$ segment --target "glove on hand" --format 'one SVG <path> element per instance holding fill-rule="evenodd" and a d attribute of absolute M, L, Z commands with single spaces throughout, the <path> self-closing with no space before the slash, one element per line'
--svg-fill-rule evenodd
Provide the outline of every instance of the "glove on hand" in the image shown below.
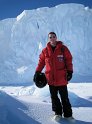
<path fill-rule="evenodd" d="M 37 82 L 39 80 L 39 76 L 41 72 L 37 72 L 39 71 L 35 72 L 33 79 L 34 82 Z"/>
<path fill-rule="evenodd" d="M 70 81 L 72 77 L 72 73 L 74 72 L 71 71 L 67 71 L 67 81 Z"/>

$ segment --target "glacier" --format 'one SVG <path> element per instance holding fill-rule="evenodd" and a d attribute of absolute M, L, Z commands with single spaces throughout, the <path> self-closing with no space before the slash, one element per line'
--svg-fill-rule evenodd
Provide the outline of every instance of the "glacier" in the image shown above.
<path fill-rule="evenodd" d="M 46 45 L 48 41 L 48 37 L 47 37 L 49 32 L 53 31 L 57 34 L 58 40 L 64 41 L 62 42 L 66 45 L 67 45 L 71 52 L 73 56 L 74 73 L 71 82 L 92 82 L 92 9 L 81 4 L 76 4 L 70 3 L 72 4 L 61 4 L 51 8 L 47 7 L 38 8 L 38 9 L 29 10 L 25 10 L 19 15 L 15 18 L 8 18 L 4 20 L 0 21 L 0 84 L 17 84 L 15 83 L 22 84 L 33 84 L 33 74 L 34 76 L 36 66 L 37 66 L 39 55 L 42 50 Z"/>

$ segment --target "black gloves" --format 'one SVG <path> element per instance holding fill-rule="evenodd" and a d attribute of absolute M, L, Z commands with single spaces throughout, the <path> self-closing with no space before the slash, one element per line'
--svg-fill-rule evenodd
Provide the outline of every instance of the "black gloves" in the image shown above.
<path fill-rule="evenodd" d="M 39 81 L 39 76 L 41 72 L 37 72 L 39 71 L 35 72 L 33 79 L 34 83 L 35 82 Z"/>
<path fill-rule="evenodd" d="M 72 77 L 72 73 L 74 72 L 71 71 L 67 71 L 67 81 L 70 81 Z"/>

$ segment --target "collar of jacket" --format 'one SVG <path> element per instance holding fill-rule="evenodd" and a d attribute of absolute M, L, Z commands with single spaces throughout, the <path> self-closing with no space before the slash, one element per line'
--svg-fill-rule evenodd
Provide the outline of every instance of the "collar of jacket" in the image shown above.
<path fill-rule="evenodd" d="M 63 43 L 62 41 L 57 41 L 56 48 L 61 48 L 62 47 Z M 49 41 L 47 44 L 47 48 L 51 48 L 51 45 Z"/>
<path fill-rule="evenodd" d="M 52 56 L 53 52 L 53 50 L 52 50 L 50 42 L 47 43 L 47 48 L 49 56 Z M 59 41 L 57 41 L 57 44 L 55 49 L 61 49 L 62 45 L 63 47 L 63 42 Z"/>

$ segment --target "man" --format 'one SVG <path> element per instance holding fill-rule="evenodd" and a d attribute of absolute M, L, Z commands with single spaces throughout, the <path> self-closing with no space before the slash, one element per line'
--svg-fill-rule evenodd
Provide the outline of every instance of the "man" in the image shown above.
<path fill-rule="evenodd" d="M 48 38 L 49 42 L 47 44 L 46 48 L 43 49 L 39 57 L 39 60 L 34 77 L 38 76 L 39 78 L 39 72 L 40 74 L 42 70 L 45 66 L 45 72 L 46 78 L 48 83 L 51 96 L 52 104 L 52 109 L 55 113 L 55 115 L 63 116 L 67 118 L 72 118 L 72 110 L 70 102 L 68 96 L 68 92 L 67 87 L 68 81 L 72 78 L 73 68 L 72 60 L 72 56 L 69 50 L 61 41 L 57 41 L 57 37 L 55 33 L 54 32 L 50 32 L 48 35 Z M 58 97 L 58 93 L 60 94 L 60 98 Z"/>

